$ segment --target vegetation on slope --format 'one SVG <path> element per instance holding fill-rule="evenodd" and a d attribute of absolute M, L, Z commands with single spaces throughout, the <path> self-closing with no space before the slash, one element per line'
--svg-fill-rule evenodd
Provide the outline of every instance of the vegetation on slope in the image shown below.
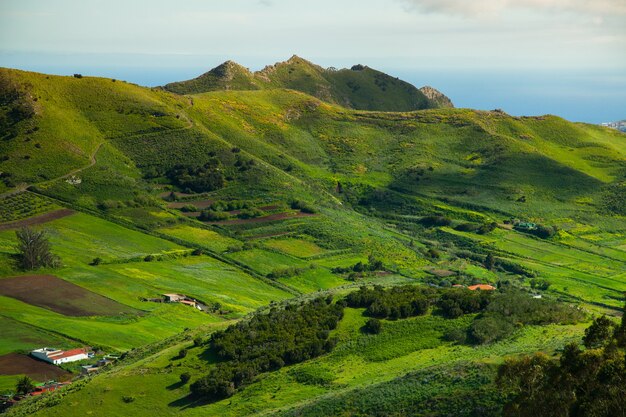
<path fill-rule="evenodd" d="M 0 197 L 0 276 L 22 276 L 15 262 L 15 221 L 48 229 L 53 252 L 63 259 L 62 268 L 42 271 L 126 307 L 132 314 L 73 318 L 9 297 L 0 297 L 3 354 L 29 350 L 33 343 L 70 347 L 86 344 L 120 352 L 207 324 L 236 319 L 255 309 L 292 296 L 330 290 L 342 294 L 362 286 L 373 301 L 347 308 L 334 331 L 315 334 L 317 342 L 339 341 L 333 351 L 267 373 L 260 358 L 243 358 L 246 377 L 232 397 L 203 405 L 188 397 L 190 385 L 220 367 L 225 369 L 220 385 L 230 392 L 232 359 L 219 361 L 207 348 L 182 339 L 135 366 L 124 366 L 95 378 L 48 410 L 53 416 L 92 412 L 113 415 L 183 412 L 187 414 L 244 415 L 259 412 L 339 410 L 367 414 L 377 407 L 401 415 L 405 410 L 500 410 L 503 398 L 490 397 L 495 364 L 505 356 L 559 349 L 582 334 L 579 310 L 566 307 L 559 301 L 575 302 L 584 310 L 616 313 L 626 292 L 624 225 L 619 198 L 626 150 L 622 134 L 597 127 L 570 123 L 553 116 L 518 118 L 496 111 L 435 109 L 404 113 L 348 110 L 338 98 L 312 97 L 320 84 L 339 91 L 357 74 L 370 81 L 347 93 L 363 106 L 390 98 L 373 92 L 395 88 L 366 67 L 337 71 L 335 88 L 330 78 L 316 78 L 317 68 L 297 60 L 272 69 L 257 89 L 242 78 L 241 87 L 185 96 L 108 79 L 48 76 L 12 70 L 2 70 L 22 99 L 32 97 L 34 115 L 9 121 L 15 135 L 0 142 L 2 190 L 16 193 Z M 208 314 L 179 305 L 141 301 L 171 292 L 181 293 L 217 307 Z M 503 293 L 480 293 L 447 287 L 491 283 Z M 379 389 L 398 392 L 398 398 L 364 401 Z M 472 390 L 485 393 L 484 402 L 464 400 Z M 18 376 L 1 376 L 0 389 L 14 385 Z M 45 217 L 62 207 L 71 215 L 53 220 Z M 467 385 L 452 376 L 465 371 L 469 376 Z M 542 226 L 526 230 L 519 224 Z M 2 112 L 14 105 L 6 100 Z"/>
<path fill-rule="evenodd" d="M 232 61 L 228 61 L 200 76 L 191 80 L 167 84 L 163 88 L 169 91 L 180 94 L 195 94 L 223 90 L 251 90 L 285 88 L 300 91 L 318 98 L 324 101 L 355 109 L 389 111 L 408 111 L 428 108 L 453 107 L 452 102 L 441 93 L 430 87 L 419 89 L 408 83 L 363 65 L 355 65 L 350 69 L 323 68 L 294 55 L 289 60 L 265 67 L 263 70 L 253 73 Z"/>
<path fill-rule="evenodd" d="M 617 416 L 626 414 L 626 406 L 623 399 L 626 394 L 624 379 L 626 375 L 626 357 L 624 350 L 626 346 L 626 314 L 619 325 L 604 316 L 597 318 L 585 332 L 583 350 L 576 342 L 565 346 L 559 360 L 554 360 L 541 353 L 516 359 L 509 359 L 499 368 L 497 382 L 509 395 L 511 399 L 504 408 L 504 416 L 529 416 L 533 415 L 566 417 L 571 416 Z"/>

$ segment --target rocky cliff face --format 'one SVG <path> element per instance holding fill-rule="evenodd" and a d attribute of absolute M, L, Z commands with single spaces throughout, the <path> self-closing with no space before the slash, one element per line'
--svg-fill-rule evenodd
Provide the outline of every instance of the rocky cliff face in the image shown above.
<path fill-rule="evenodd" d="M 432 87 L 428 86 L 424 86 L 419 89 L 429 100 L 437 105 L 437 107 L 441 107 L 454 108 L 452 101 L 446 96 L 438 90 Z"/>

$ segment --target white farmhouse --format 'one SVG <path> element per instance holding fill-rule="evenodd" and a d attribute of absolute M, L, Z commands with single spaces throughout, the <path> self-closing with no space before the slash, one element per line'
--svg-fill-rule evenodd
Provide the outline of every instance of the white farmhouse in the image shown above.
<path fill-rule="evenodd" d="M 72 362 L 82 360 L 88 358 L 87 350 L 83 348 L 72 349 L 67 351 L 45 347 L 31 351 L 31 356 L 38 359 L 57 365 L 64 363 Z"/>

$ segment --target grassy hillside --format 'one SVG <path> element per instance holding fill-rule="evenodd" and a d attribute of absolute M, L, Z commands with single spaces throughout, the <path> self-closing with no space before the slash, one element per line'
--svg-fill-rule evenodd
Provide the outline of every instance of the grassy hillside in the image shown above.
<path fill-rule="evenodd" d="M 364 285 L 446 288 L 455 285 L 487 284 L 560 303 L 572 303 L 586 314 L 619 314 L 626 289 L 626 210 L 623 204 L 626 161 L 626 136 L 618 131 L 563 120 L 557 116 L 513 117 L 501 112 L 445 108 L 403 112 L 362 111 L 346 107 L 375 108 L 391 96 L 376 95 L 379 104 L 369 103 L 382 78 L 369 68 L 328 72 L 296 58 L 264 71 L 266 80 L 233 64 L 194 82 L 199 94 L 182 95 L 102 78 L 61 77 L 2 69 L 0 80 L 10 93 L 1 98 L 4 135 L 0 144 L 0 301 L 1 355 L 24 353 L 44 345 L 63 347 L 94 346 L 129 357 L 109 371 L 74 384 L 68 397 L 52 396 L 13 407 L 14 415 L 143 414 L 288 415 L 371 414 L 378 409 L 401 415 L 423 410 L 444 414 L 458 409 L 497 411 L 502 404 L 492 385 L 497 366 L 507 356 L 538 351 L 558 352 L 569 340 L 579 339 L 586 324 L 520 324 L 502 340 L 478 346 L 450 339 L 451 332 L 469 327 L 475 314 L 447 320 L 435 309 L 420 317 L 383 319 L 383 332 L 372 336 L 360 330 L 369 318 L 362 309 L 348 308 L 332 333 L 338 344 L 328 353 L 260 375 L 228 400 L 196 404 L 178 375 L 189 371 L 192 382 L 213 369 L 215 357 L 192 341 L 258 312 L 332 293 L 335 301 Z M 61 258 L 61 267 L 27 271 L 18 268 L 15 231 L 24 225 L 47 231 L 53 253 Z M 15 295 L 15 280 L 43 280 L 32 276 L 54 276 L 78 298 L 65 304 Z M 209 314 L 183 305 L 143 301 L 171 292 L 185 294 L 213 307 Z M 0 391 L 10 391 L 21 374 L 5 373 L 0 365 Z M 81 307 L 80 294 L 86 299 L 102 301 L 92 315 L 74 314 Z M 362 92 L 342 90 L 356 76 L 361 77 Z M 482 392 L 484 401 L 466 401 L 470 392 Z M 388 82 L 387 92 L 406 88 L 401 82 Z M 42 291 L 57 298 L 53 284 Z M 182 348 L 190 349 L 184 358 L 174 359 Z M 378 403 L 376 392 L 388 393 Z"/>
<path fill-rule="evenodd" d="M 285 88 L 300 91 L 318 98 L 324 101 L 355 109 L 389 111 L 408 111 L 428 108 L 453 107 L 452 102 L 442 94 L 431 88 L 423 91 L 404 81 L 363 65 L 356 65 L 349 69 L 323 68 L 295 55 L 288 60 L 265 67 L 263 70 L 253 73 L 230 60 L 192 80 L 170 83 L 163 87 L 167 90 L 179 94 L 195 94 L 212 91 L 229 90 L 252 90 Z"/>

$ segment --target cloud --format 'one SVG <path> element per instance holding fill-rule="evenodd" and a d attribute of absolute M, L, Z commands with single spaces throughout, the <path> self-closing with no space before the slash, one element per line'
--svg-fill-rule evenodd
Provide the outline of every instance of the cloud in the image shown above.
<path fill-rule="evenodd" d="M 400 0 L 411 8 L 430 13 L 436 13 L 469 17 L 492 16 L 501 14 L 509 10 L 522 10 L 541 13 L 569 13 L 597 15 L 621 15 L 626 14 L 626 1 L 622 0 L 479 0 Z"/>

